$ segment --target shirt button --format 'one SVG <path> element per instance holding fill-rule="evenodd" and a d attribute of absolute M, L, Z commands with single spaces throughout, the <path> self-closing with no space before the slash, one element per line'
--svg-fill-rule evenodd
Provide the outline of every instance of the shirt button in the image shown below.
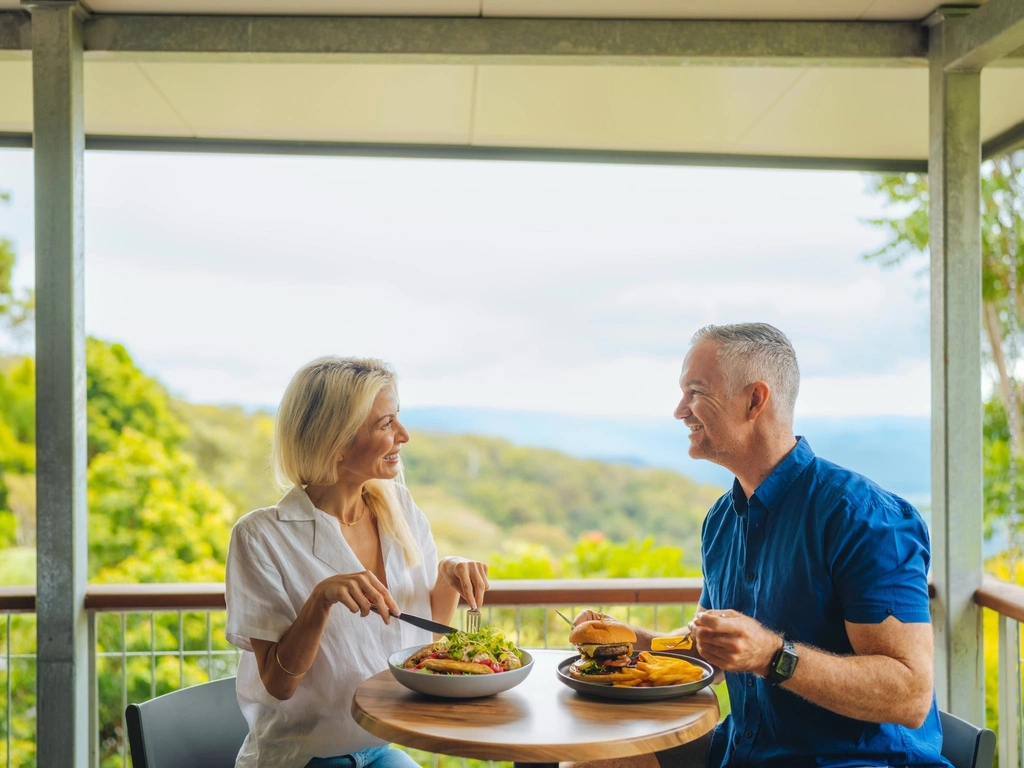
<path fill-rule="evenodd" d="M 748 687 L 753 687 L 755 684 L 753 677 L 749 677 L 748 680 Z"/>
<path fill-rule="evenodd" d="M 754 581 L 756 577 L 754 572 L 747 572 L 746 577 L 747 581 L 750 582 Z"/>
<path fill-rule="evenodd" d="M 752 731 L 747 730 L 744 734 L 744 737 L 748 739 L 752 738 L 753 734 Z"/>

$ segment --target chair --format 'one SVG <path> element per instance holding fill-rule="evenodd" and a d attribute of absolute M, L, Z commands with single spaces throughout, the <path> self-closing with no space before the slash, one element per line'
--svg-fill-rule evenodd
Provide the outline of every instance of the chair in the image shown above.
<path fill-rule="evenodd" d="M 943 740 L 941 753 L 956 768 L 991 768 L 993 764 L 996 738 L 992 730 L 985 728 L 979 728 L 968 722 L 946 712 L 940 711 L 940 720 L 943 733 Z"/>
<path fill-rule="evenodd" d="M 248 732 L 248 726 L 237 704 L 235 678 L 231 677 L 172 692 L 140 704 L 130 704 L 126 710 L 126 723 L 134 768 L 233 768 L 239 750 Z"/>

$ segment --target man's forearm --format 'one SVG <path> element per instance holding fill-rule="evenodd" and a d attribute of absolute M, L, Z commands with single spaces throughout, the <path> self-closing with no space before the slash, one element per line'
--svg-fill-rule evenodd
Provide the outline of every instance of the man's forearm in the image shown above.
<path fill-rule="evenodd" d="M 856 719 L 871 722 L 892 722 L 911 728 L 919 728 L 930 710 L 932 699 L 932 684 L 931 677 L 892 657 L 881 655 L 835 656 L 805 645 L 797 645 L 799 660 L 795 674 L 782 687 L 828 710 Z"/>

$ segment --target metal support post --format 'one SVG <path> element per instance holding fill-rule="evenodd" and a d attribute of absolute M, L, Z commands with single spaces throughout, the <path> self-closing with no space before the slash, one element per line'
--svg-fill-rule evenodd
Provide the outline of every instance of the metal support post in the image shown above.
<path fill-rule="evenodd" d="M 937 594 L 933 609 L 935 638 L 935 681 L 939 706 L 973 723 L 982 724 L 985 718 L 981 611 L 972 598 L 982 579 L 983 502 L 981 352 L 980 111 L 980 74 L 976 72 L 946 73 L 942 67 L 945 36 L 950 25 L 963 22 L 939 9 L 930 28 L 930 138 L 929 159 L 931 287 L 932 431 L 932 576 Z"/>
<path fill-rule="evenodd" d="M 84 601 L 87 578 L 86 426 L 83 249 L 83 42 L 81 9 L 73 2 L 26 3 L 32 10 L 36 263 L 37 598 L 37 763 L 40 768 L 86 768 L 89 754 L 88 629 Z"/>

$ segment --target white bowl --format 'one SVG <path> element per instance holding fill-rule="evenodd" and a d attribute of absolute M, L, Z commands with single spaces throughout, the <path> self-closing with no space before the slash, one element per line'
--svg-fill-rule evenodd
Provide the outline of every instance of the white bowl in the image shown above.
<path fill-rule="evenodd" d="M 526 679 L 533 667 L 533 658 L 528 652 L 522 651 L 522 666 L 516 669 L 500 673 L 472 675 L 448 675 L 430 674 L 403 669 L 401 664 L 423 646 L 417 646 L 397 651 L 389 656 L 389 669 L 397 681 L 413 691 L 432 696 L 452 698 L 468 698 L 489 696 L 511 689 Z"/>

